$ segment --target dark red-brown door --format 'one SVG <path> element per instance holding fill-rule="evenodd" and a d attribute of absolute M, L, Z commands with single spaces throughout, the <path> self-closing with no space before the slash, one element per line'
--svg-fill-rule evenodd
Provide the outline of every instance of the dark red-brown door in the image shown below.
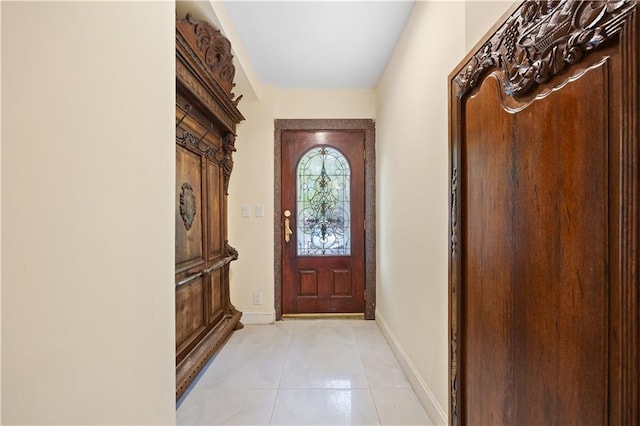
<path fill-rule="evenodd" d="M 281 221 L 283 228 L 281 244 L 282 252 L 282 314 L 319 313 L 364 313 L 364 258 L 365 254 L 364 217 L 365 206 L 364 173 L 365 132 L 349 130 L 287 130 L 282 132 L 282 216 Z"/>

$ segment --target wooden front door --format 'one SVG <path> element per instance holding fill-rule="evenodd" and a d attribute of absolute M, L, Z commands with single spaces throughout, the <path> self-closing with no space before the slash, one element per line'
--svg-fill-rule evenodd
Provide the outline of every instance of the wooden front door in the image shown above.
<path fill-rule="evenodd" d="M 524 2 L 450 75 L 451 161 L 450 330 L 450 417 L 452 425 L 639 425 L 638 291 L 639 178 L 639 70 L 638 63 L 639 27 L 636 2 Z"/>
<path fill-rule="evenodd" d="M 289 130 L 282 133 L 282 221 L 283 228 L 281 246 L 283 255 L 282 312 L 286 314 L 313 313 L 364 313 L 365 261 L 365 191 L 364 174 L 365 132 L 357 130 Z"/>

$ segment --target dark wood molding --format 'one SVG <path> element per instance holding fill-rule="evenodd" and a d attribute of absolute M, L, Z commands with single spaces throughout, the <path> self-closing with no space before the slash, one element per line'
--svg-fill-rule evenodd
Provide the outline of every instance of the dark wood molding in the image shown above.
<path fill-rule="evenodd" d="M 200 343 L 192 352 L 190 359 L 194 363 L 183 362 L 178 365 L 176 369 L 176 398 L 179 398 L 187 389 L 209 360 L 224 344 L 228 339 L 233 331 L 242 327 L 240 320 L 242 313 L 236 310 L 232 315 L 226 317 L 219 323 L 218 327 L 212 330 L 202 339 Z"/>
<path fill-rule="evenodd" d="M 367 119 L 276 119 L 274 125 L 275 129 L 274 161 L 274 271 L 275 291 L 274 295 L 276 315 L 277 320 L 282 319 L 282 263 L 281 242 L 283 238 L 282 232 L 281 189 L 281 153 L 282 147 L 281 130 L 365 130 L 365 252 L 365 319 L 375 319 L 376 297 L 376 225 L 375 156 L 375 124 L 373 120 Z"/>
<path fill-rule="evenodd" d="M 470 324 L 481 319 L 482 306 L 477 299 L 483 291 L 470 292 L 470 288 L 485 283 L 470 278 L 475 271 L 470 270 L 469 252 L 478 257 L 472 265 L 483 265 L 487 258 L 471 250 L 483 234 L 489 240 L 497 237 L 489 231 L 470 233 L 473 216 L 480 213 L 469 210 L 476 185 L 469 171 L 474 167 L 477 173 L 486 158 L 478 156 L 478 146 L 489 141 L 499 147 L 500 137 L 517 139 L 513 129 L 528 122 L 526 130 L 537 135 L 540 128 L 557 126 L 549 133 L 570 135 L 575 128 L 596 128 L 593 147 L 603 152 L 602 160 L 575 164 L 602 166 L 602 180 L 597 182 L 604 190 L 602 205 L 608 222 L 598 243 L 605 254 L 593 262 L 603 266 L 603 279 L 592 284 L 593 295 L 602 288 L 602 299 L 592 303 L 604 319 L 583 327 L 598 330 L 604 337 L 595 348 L 581 348 L 602 354 L 590 367 L 604 373 L 599 384 L 582 386 L 606 395 L 596 403 L 599 410 L 591 421 L 595 424 L 640 425 L 640 269 L 640 22 L 637 2 L 630 0 L 595 2 L 567 0 L 550 2 L 529 0 L 513 7 L 449 75 L 449 289 L 449 423 L 453 425 L 475 424 L 480 421 L 467 412 L 472 405 L 477 412 L 488 413 L 477 407 L 478 401 L 483 401 L 481 392 L 468 394 L 469 383 L 478 381 L 478 364 L 473 365 L 476 375 L 470 378 L 469 360 L 491 353 L 486 348 L 470 347 L 468 342 L 476 329 Z M 471 102 L 482 105 L 478 99 L 492 91 L 494 87 L 502 101 L 502 110 L 517 115 L 512 128 L 505 124 L 511 118 L 496 115 L 491 127 L 505 126 L 505 134 L 468 128 L 472 121 Z M 504 351 L 514 361 L 510 371 L 515 376 L 524 364 L 517 358 L 519 344 L 526 340 L 521 331 L 524 321 L 516 312 L 495 327 L 514 326 L 510 333 L 500 330 L 513 349 Z M 516 419 L 518 397 L 523 404 L 527 393 L 504 384 L 502 406 L 491 411 Z M 505 289 L 503 309 L 521 308 L 537 302 L 520 300 L 522 282 L 515 280 L 512 289 Z M 563 119 L 551 112 L 536 121 L 522 112 L 547 105 L 565 105 Z M 522 165 L 519 151 L 525 143 L 552 143 L 551 139 L 532 138 L 525 141 L 521 138 L 513 149 L 512 165 Z M 486 196 L 487 203 L 498 203 L 505 197 L 514 196 L 504 203 L 515 211 L 515 195 L 525 198 L 515 191 Z M 512 275 L 520 277 L 524 256 L 508 253 Z M 567 354 L 548 362 L 573 368 L 577 365 Z M 579 116 L 571 117 L 572 102 L 591 105 Z M 530 176 L 540 176 L 541 167 L 529 158 Z M 570 91 L 589 78 L 594 90 Z M 532 184 L 520 173 L 512 182 L 513 186 Z M 563 410 L 559 402 L 551 402 L 539 410 Z M 525 217 L 520 217 L 504 227 L 516 227 L 529 220 Z M 511 180 L 511 175 L 494 173 L 490 182 L 498 182 L 498 176 Z M 568 137 L 559 146 L 566 149 L 576 142 Z M 573 305 L 569 303 L 558 308 L 569 313 Z M 581 250 L 562 247 L 578 256 Z M 571 154 L 563 157 L 567 162 L 576 161 Z M 588 122 L 597 120 L 603 125 L 594 127 Z M 591 134 L 587 134 L 581 141 L 590 140 Z M 519 239 L 511 249 L 518 250 Z M 549 173 L 557 172 L 550 164 Z M 539 232 L 550 232 L 550 227 Z"/>
<path fill-rule="evenodd" d="M 617 373 L 621 375 L 619 390 L 618 409 L 620 413 L 618 424 L 633 425 L 640 425 L 640 308 L 639 303 L 640 293 L 639 289 L 640 277 L 640 156 L 640 62 L 639 54 L 640 38 L 640 21 L 636 7 L 620 25 L 624 25 L 620 39 L 623 61 L 622 74 L 623 96 L 621 108 L 621 115 L 623 132 L 621 136 L 622 160 L 621 167 L 619 202 L 620 209 L 619 218 L 621 231 L 620 240 L 620 273 L 621 291 L 619 320 L 621 324 L 620 339 L 624 342 L 620 356 L 620 367 Z"/>

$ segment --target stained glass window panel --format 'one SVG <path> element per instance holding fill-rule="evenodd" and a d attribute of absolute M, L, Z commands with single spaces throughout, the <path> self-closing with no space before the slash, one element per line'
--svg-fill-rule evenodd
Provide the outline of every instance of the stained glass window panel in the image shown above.
<path fill-rule="evenodd" d="M 346 256 L 351 254 L 350 199 L 350 188 L 351 170 L 348 162 L 342 153 L 334 148 L 326 146 L 320 146 L 307 151 L 299 161 L 297 169 L 297 254 L 301 256 Z"/>

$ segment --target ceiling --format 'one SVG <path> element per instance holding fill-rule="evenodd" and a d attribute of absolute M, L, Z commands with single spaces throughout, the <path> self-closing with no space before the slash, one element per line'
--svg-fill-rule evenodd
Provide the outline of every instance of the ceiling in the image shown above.
<path fill-rule="evenodd" d="M 225 0 L 224 5 L 228 16 L 261 83 L 273 85 L 280 88 L 359 89 L 375 87 L 389 59 L 414 4 L 413 0 L 367 1 L 256 1 Z"/>

